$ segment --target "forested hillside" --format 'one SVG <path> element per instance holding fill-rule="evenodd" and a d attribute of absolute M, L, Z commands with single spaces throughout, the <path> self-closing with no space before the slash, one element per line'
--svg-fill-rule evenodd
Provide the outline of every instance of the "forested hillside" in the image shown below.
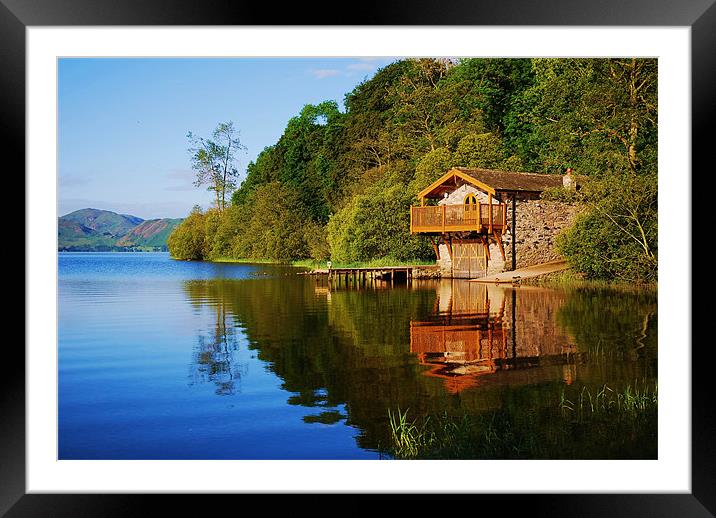
<path fill-rule="evenodd" d="M 458 60 L 413 59 L 393 62 L 346 94 L 343 107 L 331 101 L 305 107 L 288 122 L 282 136 L 248 165 L 247 175 L 225 208 L 195 209 L 168 239 L 171 255 L 183 259 L 247 258 L 286 261 L 304 258 L 362 261 L 385 257 L 401 260 L 434 258 L 434 252 L 425 238 L 409 235 L 409 208 L 417 193 L 452 166 L 459 166 L 561 174 L 569 167 L 591 179 L 586 187 L 567 201 L 586 204 L 587 209 L 559 243 L 568 260 L 589 277 L 655 281 L 657 260 L 656 189 L 657 145 L 657 61 L 649 59 L 472 59 Z M 548 196 L 566 199 L 564 193 L 550 192 Z"/>

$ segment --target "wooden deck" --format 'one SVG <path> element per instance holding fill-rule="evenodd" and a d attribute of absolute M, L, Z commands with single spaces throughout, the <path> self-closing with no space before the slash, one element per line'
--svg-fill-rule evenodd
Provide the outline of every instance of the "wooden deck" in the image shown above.
<path fill-rule="evenodd" d="M 506 204 L 483 204 L 472 204 L 444 205 L 417 207 L 411 207 L 410 233 L 442 233 L 458 231 L 475 231 L 481 233 L 491 233 L 495 232 L 502 233 L 506 228 Z"/>

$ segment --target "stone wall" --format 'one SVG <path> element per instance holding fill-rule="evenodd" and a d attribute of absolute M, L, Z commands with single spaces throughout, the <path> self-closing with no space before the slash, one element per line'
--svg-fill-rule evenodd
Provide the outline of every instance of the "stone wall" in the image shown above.
<path fill-rule="evenodd" d="M 474 186 L 467 184 L 465 184 L 455 190 L 446 198 L 441 199 L 438 203 L 438 205 L 463 205 L 466 196 L 471 193 L 475 195 L 479 203 L 483 204 L 487 204 L 489 198 L 487 193 L 479 190 Z M 493 198 L 493 204 L 499 204 L 499 201 Z"/>
<path fill-rule="evenodd" d="M 556 201 L 536 200 L 521 200 L 517 199 L 516 207 L 516 269 L 561 258 L 556 249 L 556 237 L 564 228 L 572 224 L 579 211 L 579 206 Z M 510 269 L 512 262 L 512 243 L 513 233 L 503 236 L 507 260 L 505 265 L 506 269 Z M 512 205 L 508 202 L 507 223 L 511 227 L 512 217 Z"/>

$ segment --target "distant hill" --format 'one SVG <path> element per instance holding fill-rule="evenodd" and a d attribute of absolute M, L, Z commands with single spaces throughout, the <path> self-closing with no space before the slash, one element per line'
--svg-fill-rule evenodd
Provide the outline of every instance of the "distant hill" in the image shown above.
<path fill-rule="evenodd" d="M 166 247 L 168 236 L 172 231 L 183 219 L 170 219 L 164 218 L 160 219 L 147 220 L 134 227 L 117 241 L 117 245 L 124 246 Z"/>
<path fill-rule="evenodd" d="M 76 211 L 58 218 L 58 250 L 75 251 L 105 251 L 154 250 L 167 250 L 166 242 L 170 232 L 183 220 L 166 218 L 147 220 L 134 216 L 103 210 L 88 208 Z"/>

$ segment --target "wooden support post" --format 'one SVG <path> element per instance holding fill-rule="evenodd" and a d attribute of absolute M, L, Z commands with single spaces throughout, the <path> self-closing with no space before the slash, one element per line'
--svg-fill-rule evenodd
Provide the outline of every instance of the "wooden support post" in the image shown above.
<path fill-rule="evenodd" d="M 488 220 L 489 218 L 488 227 L 488 232 L 490 235 L 493 231 L 493 213 L 492 198 L 492 194 L 488 192 Z"/>
<path fill-rule="evenodd" d="M 442 205 L 442 228 L 443 234 L 445 231 L 445 227 L 446 221 L 445 223 L 446 210 L 446 206 L 444 205 Z"/>
<path fill-rule="evenodd" d="M 491 260 L 489 248 L 489 237 L 487 236 L 481 235 L 481 240 L 482 240 L 485 252 L 486 259 L 489 261 Z"/>
<path fill-rule="evenodd" d="M 512 271 L 516 270 L 516 243 L 517 239 L 516 224 L 516 196 L 514 192 L 512 194 L 512 216 L 511 231 L 512 235 L 511 246 L 512 255 L 511 262 L 511 269 Z"/>
<path fill-rule="evenodd" d="M 502 242 L 502 237 L 501 233 L 495 232 L 494 231 L 493 236 L 497 243 L 500 250 L 501 256 L 504 262 L 505 260 L 506 262 L 506 257 L 503 243 Z"/>
<path fill-rule="evenodd" d="M 411 204 L 410 211 L 410 232 L 412 235 L 413 231 L 413 210 L 414 208 Z"/>

